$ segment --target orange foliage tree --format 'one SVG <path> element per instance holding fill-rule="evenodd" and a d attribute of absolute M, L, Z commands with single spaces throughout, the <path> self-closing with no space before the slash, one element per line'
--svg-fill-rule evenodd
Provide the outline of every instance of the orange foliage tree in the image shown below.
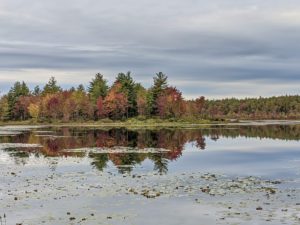
<path fill-rule="evenodd" d="M 103 105 L 105 114 L 109 117 L 113 119 L 122 119 L 126 114 L 128 107 L 129 107 L 127 97 L 121 90 L 122 87 L 120 82 L 115 82 L 113 86 L 112 86 L 104 100 Z"/>

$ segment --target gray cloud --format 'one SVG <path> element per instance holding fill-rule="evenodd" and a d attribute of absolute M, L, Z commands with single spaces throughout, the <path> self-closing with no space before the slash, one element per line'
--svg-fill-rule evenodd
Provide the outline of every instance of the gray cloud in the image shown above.
<path fill-rule="evenodd" d="M 163 71 L 169 75 L 171 83 L 183 90 L 186 96 L 207 95 L 212 97 L 238 96 L 277 95 L 289 93 L 298 93 L 295 85 L 300 83 L 300 47 L 298 43 L 300 36 L 300 2 L 295 0 L 282 1 L 278 0 L 213 1 L 195 0 L 182 1 L 134 0 L 123 1 L 119 0 L 105 1 L 93 0 L 37 1 L 39 0 L 17 1 L 2 0 L 0 6 L 0 88 L 5 91 L 17 79 L 25 80 L 31 84 L 44 83 L 48 76 L 55 75 L 62 84 L 67 87 L 77 82 L 86 83 L 98 71 L 103 72 L 111 82 L 117 72 L 129 70 L 133 71 L 136 79 L 149 86 L 156 71 Z M 184 81 L 197 83 L 199 88 Z M 259 94 L 255 88 L 258 84 L 261 88 Z M 220 88 L 218 81 L 223 84 L 224 88 Z"/>

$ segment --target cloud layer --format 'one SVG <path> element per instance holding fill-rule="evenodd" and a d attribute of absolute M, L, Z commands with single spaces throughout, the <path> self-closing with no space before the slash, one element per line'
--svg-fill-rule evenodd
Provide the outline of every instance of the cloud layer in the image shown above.
<path fill-rule="evenodd" d="M 116 0 L 107 1 L 97 0 L 54 0 L 50 1 L 26 0 L 1 0 L 0 6 L 0 89 L 5 92 L 15 80 L 25 80 L 31 85 L 44 83 L 50 75 L 55 75 L 63 86 L 68 87 L 76 83 L 87 83 L 96 72 L 102 72 L 111 82 L 117 72 L 132 70 L 136 79 L 146 86 L 150 86 L 154 72 L 163 71 L 169 75 L 170 82 L 182 89 L 186 97 L 205 95 L 211 97 L 250 96 L 292 94 L 298 94 L 300 81 L 300 44 L 300 2 L 296 0 L 246 0 L 242 1 L 230 0 L 189 0 L 185 1 L 131 0 L 126 1 Z"/>

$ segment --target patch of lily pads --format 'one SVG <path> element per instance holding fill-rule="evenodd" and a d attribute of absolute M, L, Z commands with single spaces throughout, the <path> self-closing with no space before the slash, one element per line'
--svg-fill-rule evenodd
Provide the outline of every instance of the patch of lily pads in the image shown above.
<path fill-rule="evenodd" d="M 39 148 L 43 147 L 43 146 L 39 144 L 35 144 L 19 143 L 0 143 L 0 149 L 4 149 L 19 148 Z"/>
<path fill-rule="evenodd" d="M 190 202 L 191 206 L 203 205 L 215 209 L 215 216 L 218 224 L 249 224 L 257 222 L 261 224 L 268 221 L 272 224 L 297 224 L 300 220 L 299 208 L 300 204 L 300 189 L 283 189 L 281 186 L 284 180 L 269 180 L 251 176 L 247 177 L 235 177 L 219 174 L 195 172 L 175 173 L 162 175 L 156 172 L 137 172 L 121 174 L 117 174 L 112 171 L 102 172 L 95 170 L 83 172 L 70 170 L 50 173 L 46 172 L 31 171 L 28 175 L 15 167 L 3 168 L 0 172 L 1 182 L 0 187 L 2 194 L 0 198 L 1 202 L 5 202 L 2 206 L 0 211 L 9 215 L 8 220 L 13 221 L 12 215 L 19 211 L 29 213 L 21 217 L 17 215 L 16 221 L 26 224 L 41 223 L 46 220 L 45 224 L 67 224 L 72 221 L 76 224 L 97 224 L 100 218 L 103 224 L 109 224 L 109 220 L 116 219 L 118 224 L 130 224 L 140 215 L 132 213 L 139 209 L 140 205 L 150 205 L 157 208 L 161 203 L 166 204 L 171 200 L 180 203 L 183 199 Z M 118 214 L 104 213 L 107 208 L 122 210 Z M 35 215 L 31 218 L 30 214 L 35 206 L 39 207 L 39 216 Z M 76 211 L 75 203 L 80 204 L 81 211 Z M 50 212 L 51 212 L 51 220 L 47 219 Z M 103 213 L 97 213 L 96 209 Z M 57 209 L 56 205 L 61 205 Z"/>
<path fill-rule="evenodd" d="M 105 147 L 97 148 L 99 147 L 89 148 L 84 148 L 66 149 L 62 151 L 64 152 L 81 152 L 102 154 L 117 153 L 163 153 L 170 152 L 170 150 L 162 148 L 136 148 L 120 146 L 117 146 L 113 147 Z"/>

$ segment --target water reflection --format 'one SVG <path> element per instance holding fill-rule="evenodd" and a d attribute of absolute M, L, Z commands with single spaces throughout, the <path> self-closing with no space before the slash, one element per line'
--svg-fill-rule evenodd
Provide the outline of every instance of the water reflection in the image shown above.
<path fill-rule="evenodd" d="M 149 130 L 145 129 L 137 130 L 130 130 L 123 128 L 103 129 L 66 127 L 60 128 L 48 128 L 36 129 L 22 132 L 15 135 L 0 136 L 0 143 L 15 143 L 40 144 L 42 147 L 32 147 L 20 148 L 16 147 L 2 148 L 18 163 L 26 164 L 26 158 L 31 156 L 36 157 L 44 156 L 47 157 L 89 157 L 92 161 L 92 165 L 100 171 L 107 167 L 108 163 L 111 162 L 117 167 L 120 173 L 129 172 L 132 170 L 133 166 L 141 164 L 146 160 L 151 160 L 154 164 L 154 170 L 160 173 L 167 173 L 169 162 L 176 160 L 181 157 L 186 144 L 191 143 L 200 150 L 206 149 L 207 138 L 218 142 L 218 138 L 231 138 L 244 137 L 265 138 L 287 140 L 300 140 L 300 126 L 294 125 L 287 126 L 285 125 L 271 125 L 269 126 L 251 126 L 229 127 L 213 127 L 202 129 L 163 129 Z M 125 147 L 129 149 L 133 149 L 136 151 L 131 153 L 119 152 L 115 153 L 113 150 L 119 147 Z M 65 151 L 69 149 L 77 149 L 79 148 L 97 148 L 97 151 Z M 154 149 L 166 149 L 169 151 L 163 152 L 146 152 L 141 150 L 149 148 Z M 100 153 L 103 148 L 113 149 L 110 152 Z"/>

